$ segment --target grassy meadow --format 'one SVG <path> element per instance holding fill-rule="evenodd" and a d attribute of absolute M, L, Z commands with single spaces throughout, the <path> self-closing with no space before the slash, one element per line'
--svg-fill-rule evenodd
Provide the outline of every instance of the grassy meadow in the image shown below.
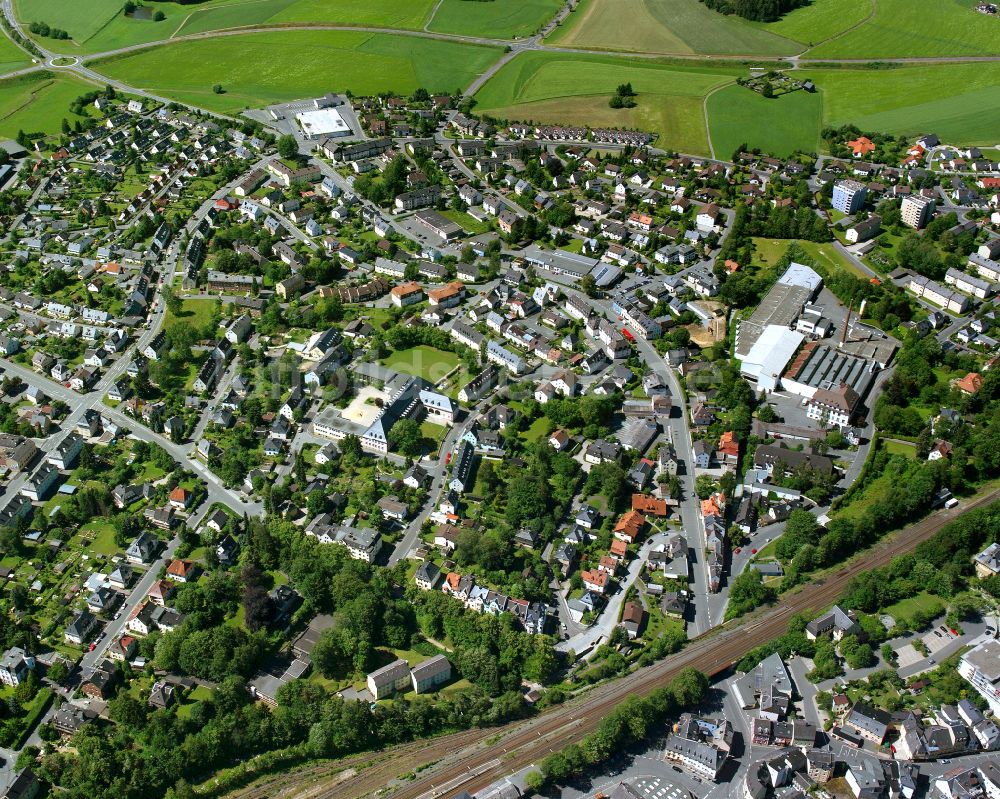
<path fill-rule="evenodd" d="M 163 11 L 165 20 L 124 16 L 122 0 L 15 0 L 16 15 L 24 23 L 42 21 L 67 31 L 72 38 L 66 41 L 47 39 L 42 43 L 49 49 L 69 53 L 93 53 L 185 35 L 229 28 L 284 23 L 310 23 L 351 25 L 420 30 L 428 20 L 435 0 L 285 0 L 209 0 L 196 4 L 184 4 L 159 0 L 146 6 L 154 11 Z"/>
<path fill-rule="evenodd" d="M 493 0 L 489 2 L 471 2 L 467 0 L 442 0 L 429 25 L 428 30 L 441 33 L 507 39 L 530 36 L 540 29 L 563 5 L 562 0 Z"/>
<path fill-rule="evenodd" d="M 500 117 L 549 123 L 584 124 L 599 126 L 638 128 L 658 133 L 657 147 L 675 147 L 686 152 L 707 152 L 708 146 L 702 106 L 704 97 L 708 92 L 733 80 L 735 76 L 733 69 L 722 66 L 692 66 L 629 60 L 621 57 L 530 52 L 518 57 L 502 68 L 477 94 L 477 110 Z M 637 107 L 633 109 L 612 109 L 607 105 L 618 84 L 629 81 L 637 93 Z"/>
<path fill-rule="evenodd" d="M 0 34 L 0 75 L 5 74 L 30 65 L 30 57 L 22 50 L 5 34 Z"/>
<path fill-rule="evenodd" d="M 236 113 L 246 107 L 254 107 L 336 91 L 350 90 L 357 95 L 371 95 L 391 90 L 406 94 L 422 87 L 432 91 L 451 91 L 465 86 L 500 56 L 500 49 L 398 35 L 342 31 L 281 31 L 180 42 L 92 63 L 94 70 L 139 87 L 222 113 Z M 247 59 L 247 52 L 267 52 L 267 59 Z M 225 93 L 215 95 L 212 86 L 220 81 Z"/>
<path fill-rule="evenodd" d="M 76 79 L 64 73 L 41 72 L 0 81 L 0 138 L 14 138 L 20 129 L 28 133 L 41 132 L 54 135 L 60 131 L 62 118 L 75 119 L 69 110 L 69 106 L 76 97 L 95 88 L 90 84 Z"/>
<path fill-rule="evenodd" d="M 804 49 L 801 44 L 735 17 L 723 15 L 712 10 L 697 0 L 583 0 L 577 8 L 548 39 L 548 43 L 581 48 L 671 54 L 729 54 L 765 56 L 792 55 Z"/>
<path fill-rule="evenodd" d="M 889 58 L 992 55 L 1000 54 L 1000 27 L 996 18 L 975 12 L 976 0 L 936 0 L 932 2 L 913 3 L 909 0 L 875 0 L 875 13 L 872 19 L 858 26 L 842 36 L 823 43 L 808 52 L 809 57 L 824 58 Z"/>
<path fill-rule="evenodd" d="M 798 91 L 768 100 L 755 91 L 733 84 L 711 94 L 706 101 L 713 146 L 717 157 L 729 159 L 735 151 L 745 145 L 750 148 L 759 147 L 778 156 L 786 156 L 796 151 L 810 152 L 818 149 L 823 110 L 823 98 L 817 93 Z"/>

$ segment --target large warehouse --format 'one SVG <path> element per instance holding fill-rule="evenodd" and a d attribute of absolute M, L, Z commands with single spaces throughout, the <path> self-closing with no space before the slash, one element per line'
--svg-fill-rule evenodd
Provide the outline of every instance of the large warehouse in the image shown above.
<path fill-rule="evenodd" d="M 746 355 L 741 356 L 741 373 L 748 379 L 756 383 L 759 391 L 774 391 L 779 388 L 782 374 L 804 339 L 802 334 L 781 325 L 769 325 L 764 328 Z"/>
<path fill-rule="evenodd" d="M 738 325 L 735 340 L 736 358 L 744 359 L 768 326 L 792 327 L 802 312 L 804 305 L 814 299 L 822 286 L 822 279 L 814 270 L 802 264 L 792 263 L 762 300 L 751 316 Z"/>
<path fill-rule="evenodd" d="M 301 127 L 305 136 L 311 139 L 320 138 L 333 138 L 351 135 L 352 131 L 350 127 L 336 108 L 326 107 L 296 113 L 296 119 Z"/>

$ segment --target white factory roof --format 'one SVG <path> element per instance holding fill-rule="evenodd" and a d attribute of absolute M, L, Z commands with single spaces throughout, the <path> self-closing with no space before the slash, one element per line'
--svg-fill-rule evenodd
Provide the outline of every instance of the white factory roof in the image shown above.
<path fill-rule="evenodd" d="M 813 295 L 822 287 L 822 277 L 816 272 L 808 266 L 794 262 L 793 261 L 783 275 L 779 278 L 777 282 L 785 285 L 798 286 L 805 288 Z"/>
<path fill-rule="evenodd" d="M 775 390 L 778 386 L 783 371 L 804 339 L 803 335 L 786 327 L 777 325 L 768 325 L 742 360 L 741 372 L 748 377 L 756 380 L 759 390 Z"/>

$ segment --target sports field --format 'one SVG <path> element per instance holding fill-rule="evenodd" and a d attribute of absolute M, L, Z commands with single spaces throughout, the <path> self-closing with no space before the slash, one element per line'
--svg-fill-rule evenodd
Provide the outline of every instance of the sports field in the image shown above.
<path fill-rule="evenodd" d="M 547 43 L 580 48 L 671 54 L 749 54 L 765 56 L 790 55 L 804 50 L 802 45 L 733 16 L 728 16 L 715 12 L 697 0 L 584 0 L 548 39 Z M 829 0 L 817 0 L 825 4 Z"/>
<path fill-rule="evenodd" d="M 30 63 L 30 59 L 26 53 L 22 50 L 4 33 L 0 33 L 0 74 L 5 74 L 15 70 L 28 66 Z"/>
<path fill-rule="evenodd" d="M 510 39 L 532 35 L 540 29 L 559 9 L 563 4 L 562 0 L 492 0 L 488 2 L 471 2 L 467 0 L 442 0 L 429 26 L 429 30 L 442 33 Z"/>
<path fill-rule="evenodd" d="M 43 43 L 47 48 L 64 52 L 93 53 L 190 34 L 237 27 L 283 23 L 306 22 L 408 29 L 421 29 L 429 17 L 435 0 L 284 0 L 209 0 L 195 5 L 160 1 L 147 5 L 153 11 L 162 11 L 167 19 L 160 21 L 124 16 L 120 0 L 75 0 L 71 3 L 61 0 L 15 0 L 17 16 L 22 22 L 45 21 L 51 26 L 65 29 L 73 39 L 66 41 L 45 39 Z"/>
<path fill-rule="evenodd" d="M 63 73 L 41 72 L 0 82 L 0 137 L 14 138 L 20 129 L 28 133 L 39 132 L 56 135 L 60 131 L 62 118 L 75 119 L 69 110 L 70 103 L 80 95 L 94 89 L 93 85 L 75 79 Z"/>
<path fill-rule="evenodd" d="M 180 42 L 90 64 L 96 71 L 148 90 L 223 113 L 236 113 L 246 107 L 254 107 L 336 91 L 350 90 L 357 95 L 372 95 L 391 90 L 406 94 L 422 87 L 434 92 L 447 92 L 466 86 L 500 56 L 500 49 L 398 35 L 335 31 L 293 31 L 289 30 Z M 220 82 L 226 93 L 214 94 L 212 86 Z M 266 53 L 266 58 L 247 57 L 253 53 Z"/>
<path fill-rule="evenodd" d="M 733 80 L 739 67 L 715 66 L 692 67 L 648 61 L 633 61 L 621 57 L 558 53 L 526 52 L 508 63 L 477 93 L 477 111 L 513 120 L 634 128 L 656 132 L 660 135 L 655 146 L 676 148 L 684 152 L 707 153 L 708 143 L 702 108 L 704 96 L 713 89 Z M 610 109 L 607 103 L 619 83 L 630 82 L 638 95 L 636 109 Z"/>
<path fill-rule="evenodd" d="M 820 95 L 799 91 L 775 98 L 767 99 L 745 87 L 732 85 L 715 92 L 708 97 L 707 106 L 712 142 L 717 157 L 729 159 L 737 149 L 758 147 L 777 156 L 786 156 L 796 151 L 811 152 L 817 151 L 820 145 L 819 134 L 822 125 L 823 99 Z"/>
<path fill-rule="evenodd" d="M 808 52 L 809 57 L 830 58 L 868 58 L 991 55 L 1000 54 L 1000 25 L 997 18 L 975 12 L 976 0 L 937 0 L 915 3 L 910 0 L 876 0 L 876 11 L 874 17 L 843 36 L 829 41 Z"/>

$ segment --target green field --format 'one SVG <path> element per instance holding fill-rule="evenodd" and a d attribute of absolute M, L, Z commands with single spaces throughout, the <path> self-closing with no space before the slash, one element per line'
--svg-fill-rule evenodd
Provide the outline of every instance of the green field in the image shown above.
<path fill-rule="evenodd" d="M 703 99 L 708 92 L 733 80 L 736 68 L 668 64 L 609 56 L 558 53 L 526 52 L 505 65 L 476 95 L 478 111 L 513 120 L 528 120 L 544 123 L 636 128 L 660 134 L 655 146 L 676 148 L 684 152 L 707 153 L 708 141 L 702 108 Z M 636 109 L 610 109 L 607 103 L 619 83 L 629 81 L 638 94 Z"/>
<path fill-rule="evenodd" d="M 838 126 L 849 122 L 866 129 L 906 135 L 917 135 L 932 130 L 943 139 L 956 144 L 995 143 L 1000 122 L 1000 64 L 990 63 L 925 65 L 875 70 L 853 69 L 803 70 L 797 77 L 813 79 L 823 97 L 823 124 Z M 1000 42 L 1000 23 L 996 29 Z"/>
<path fill-rule="evenodd" d="M 400 372 L 422 377 L 432 383 L 439 381 L 459 364 L 459 357 L 454 353 L 437 349 L 430 346 L 420 345 L 409 349 L 394 351 L 380 361 L 382 365 Z"/>
<path fill-rule="evenodd" d="M 871 12 L 873 0 L 813 0 L 812 2 L 783 16 L 780 20 L 770 23 L 750 23 L 771 33 L 811 46 L 839 35 L 865 20 Z"/>
<path fill-rule="evenodd" d="M 875 17 L 840 37 L 824 43 L 809 51 L 809 57 L 830 58 L 921 57 L 991 55 L 1000 54 L 1000 26 L 995 18 L 975 12 L 976 0 L 938 0 L 916 4 L 908 0 L 876 0 Z"/>
<path fill-rule="evenodd" d="M 712 143 L 717 157 L 728 159 L 739 149 L 759 147 L 777 156 L 787 156 L 796 151 L 813 152 L 818 151 L 823 109 L 823 99 L 819 94 L 800 91 L 769 99 L 745 87 L 731 85 L 714 92 L 707 98 L 707 107 Z"/>
<path fill-rule="evenodd" d="M 59 0 L 16 0 L 17 17 L 23 22 L 41 21 L 66 30 L 72 38 L 67 41 L 48 39 L 40 40 L 46 48 L 62 52 L 93 53 L 190 34 L 236 27 L 301 22 L 367 26 L 407 29 L 421 29 L 430 15 L 435 0 L 258 0 L 210 0 L 196 5 L 159 1 L 149 7 L 164 12 L 164 21 L 126 17 L 122 12 L 123 3 L 118 0 L 75 0 L 71 3 Z"/>
<path fill-rule="evenodd" d="M 238 113 L 241 109 L 323 94 L 332 90 L 349 90 L 358 95 L 371 95 L 392 91 L 408 94 L 421 87 L 438 92 L 464 87 L 500 55 L 500 49 L 398 35 L 335 31 L 285 31 L 241 35 L 178 43 L 93 63 L 92 68 L 119 80 L 222 113 Z M 267 53 L 267 59 L 247 58 L 247 52 Z M 212 86 L 221 83 L 226 93 L 214 94 Z"/>
<path fill-rule="evenodd" d="M 804 50 L 801 44 L 735 17 L 717 13 L 697 0 L 585 0 L 548 39 L 548 43 L 581 48 L 671 54 L 689 54 L 693 53 L 774 56 L 795 54 Z M 823 7 L 835 0 L 819 0 Z"/>
<path fill-rule="evenodd" d="M 915 596 L 907 598 L 885 608 L 883 612 L 895 618 L 897 622 L 904 620 L 909 623 L 912 619 L 914 613 L 918 611 L 925 614 L 937 616 L 944 613 L 945 605 L 939 597 L 926 592 L 921 592 Z"/>
<path fill-rule="evenodd" d="M 30 65 L 30 57 L 22 50 L 5 34 L 0 34 L 0 74 L 5 74 L 10 72 Z"/>
<path fill-rule="evenodd" d="M 821 243 L 799 240 L 795 242 L 819 265 L 831 271 L 847 271 L 859 277 L 866 278 L 869 277 L 847 258 L 841 255 L 832 243 Z M 755 237 L 753 241 L 757 257 L 763 265 L 772 266 L 784 255 L 791 243 L 791 240 L 759 238 Z"/>
<path fill-rule="evenodd" d="M 916 459 L 916 450 L 915 446 L 897 441 L 884 440 L 882 445 L 890 454 L 901 455 L 907 458 Z"/>
<path fill-rule="evenodd" d="M 184 299 L 182 303 L 180 313 L 176 316 L 168 309 L 164 321 L 164 327 L 168 329 L 173 326 L 183 322 L 189 324 L 198 330 L 202 330 L 211 319 L 215 301 L 211 299 Z"/>
<path fill-rule="evenodd" d="M 512 39 L 531 35 L 538 31 L 563 5 L 562 0 L 493 0 L 489 2 L 471 2 L 467 0 L 442 0 L 429 25 L 427 30 L 443 33 L 503 39 Z"/>
<path fill-rule="evenodd" d="M 13 138 L 20 131 L 54 134 L 60 131 L 62 118 L 74 118 L 68 108 L 75 98 L 84 93 L 93 90 L 94 86 L 62 73 L 41 72 L 0 82 L 0 136 Z"/>

